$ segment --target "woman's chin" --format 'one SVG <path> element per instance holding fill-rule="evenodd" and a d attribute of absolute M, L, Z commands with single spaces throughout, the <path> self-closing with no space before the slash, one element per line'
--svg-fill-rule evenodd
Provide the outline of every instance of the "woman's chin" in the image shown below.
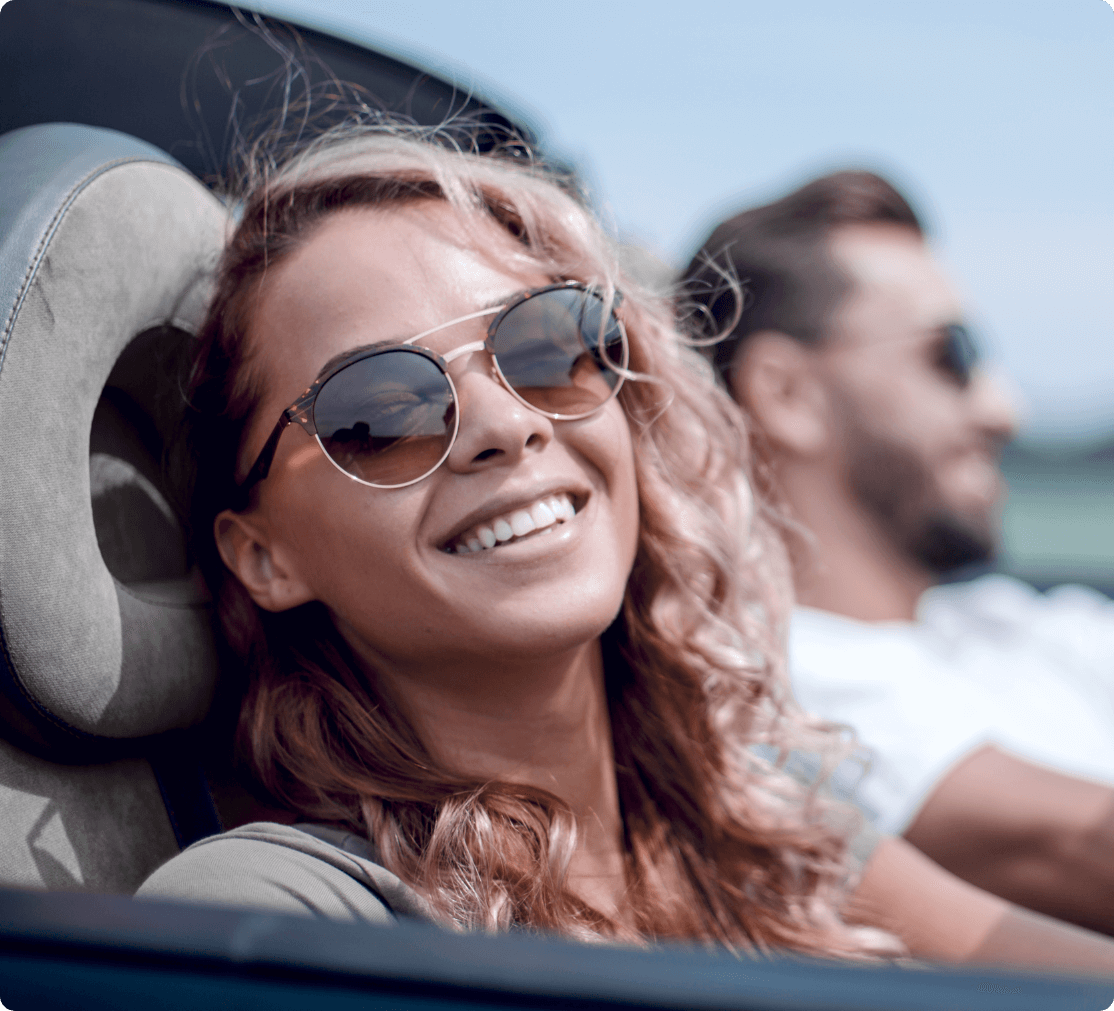
<path fill-rule="evenodd" d="M 528 664 L 547 656 L 556 656 L 576 651 L 597 640 L 613 621 L 621 605 L 621 600 L 590 610 L 583 607 L 563 606 L 550 606 L 544 613 L 524 607 L 501 610 L 485 628 L 473 628 L 477 650 L 493 657 L 503 663 L 513 663 L 517 659 Z"/>
<path fill-rule="evenodd" d="M 469 584 L 469 590 L 444 606 L 445 627 L 455 625 L 458 633 L 445 635 L 446 646 L 497 655 L 556 653 L 578 647 L 596 638 L 611 624 L 622 606 L 626 587 L 626 571 L 617 564 L 564 568 L 558 572 L 512 570 L 513 579 L 502 565 L 483 566 L 487 578 Z"/>

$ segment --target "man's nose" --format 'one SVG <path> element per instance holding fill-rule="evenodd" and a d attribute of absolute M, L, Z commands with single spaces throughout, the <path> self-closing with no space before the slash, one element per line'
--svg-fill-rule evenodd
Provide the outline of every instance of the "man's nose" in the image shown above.
<path fill-rule="evenodd" d="M 972 378 L 972 385 L 970 391 L 976 417 L 981 427 L 989 434 L 1003 442 L 1008 442 L 1016 435 L 1019 423 L 1019 413 L 1015 399 L 1006 386 L 992 374 L 982 369 L 977 369 Z"/>

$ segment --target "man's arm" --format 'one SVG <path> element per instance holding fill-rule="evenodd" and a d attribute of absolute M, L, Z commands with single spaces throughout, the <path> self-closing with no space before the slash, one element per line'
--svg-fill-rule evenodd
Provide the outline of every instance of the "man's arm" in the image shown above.
<path fill-rule="evenodd" d="M 1023 966 L 1027 968 L 1098 973 L 1114 977 L 1114 940 L 1019 908 L 952 875 L 902 839 L 885 837 L 877 846 L 843 912 L 847 921 L 884 928 L 900 937 L 914 957 L 927 960 Z"/>
<path fill-rule="evenodd" d="M 1114 789 L 1039 767 L 987 745 L 970 754 L 942 779 L 903 836 L 914 846 L 957 877 L 1020 906 L 1114 936 Z"/>

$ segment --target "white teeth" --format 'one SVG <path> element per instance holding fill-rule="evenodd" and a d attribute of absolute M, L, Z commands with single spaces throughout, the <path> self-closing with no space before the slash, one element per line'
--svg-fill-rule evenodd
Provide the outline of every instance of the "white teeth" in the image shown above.
<path fill-rule="evenodd" d="M 542 529 L 555 523 L 557 519 L 556 515 L 548 505 L 544 502 L 539 502 L 532 507 L 530 514 L 537 529 Z"/>
<path fill-rule="evenodd" d="M 567 494 L 559 494 L 537 501 L 527 509 L 521 509 L 486 524 L 479 525 L 459 536 L 454 546 L 446 546 L 445 551 L 461 554 L 473 553 L 490 549 L 502 543 L 537 532 L 552 532 L 556 525 L 572 519 L 576 514 L 576 510 Z"/>
<path fill-rule="evenodd" d="M 548 500 L 548 504 L 556 519 L 562 521 L 570 519 L 575 515 L 575 511 L 571 503 L 567 497 L 554 497 Z"/>

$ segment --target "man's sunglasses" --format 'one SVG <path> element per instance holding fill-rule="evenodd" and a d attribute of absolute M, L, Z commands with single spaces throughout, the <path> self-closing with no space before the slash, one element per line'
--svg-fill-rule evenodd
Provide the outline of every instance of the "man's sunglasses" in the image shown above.
<path fill-rule="evenodd" d="M 246 505 L 248 491 L 267 477 L 282 431 L 294 422 L 314 436 L 330 461 L 350 478 L 376 488 L 401 488 L 422 480 L 439 467 L 449 455 L 460 425 L 456 389 L 446 366 L 458 357 L 483 350 L 491 355 L 496 375 L 507 390 L 527 407 L 553 420 L 577 420 L 597 412 L 620 390 L 630 354 L 625 329 L 614 312 L 617 292 L 610 309 L 599 294 L 579 282 L 567 281 L 523 292 L 502 306 L 481 310 L 439 325 L 402 342 L 373 345 L 354 350 L 327 370 L 284 412 L 237 492 Z M 462 345 L 443 356 L 415 342 L 445 328 L 495 313 L 484 340 Z"/>
<path fill-rule="evenodd" d="M 980 358 L 978 346 L 965 326 L 958 324 L 944 326 L 944 338 L 939 344 L 936 357 L 938 366 L 954 378 L 964 388 L 970 383 L 974 369 Z"/>

